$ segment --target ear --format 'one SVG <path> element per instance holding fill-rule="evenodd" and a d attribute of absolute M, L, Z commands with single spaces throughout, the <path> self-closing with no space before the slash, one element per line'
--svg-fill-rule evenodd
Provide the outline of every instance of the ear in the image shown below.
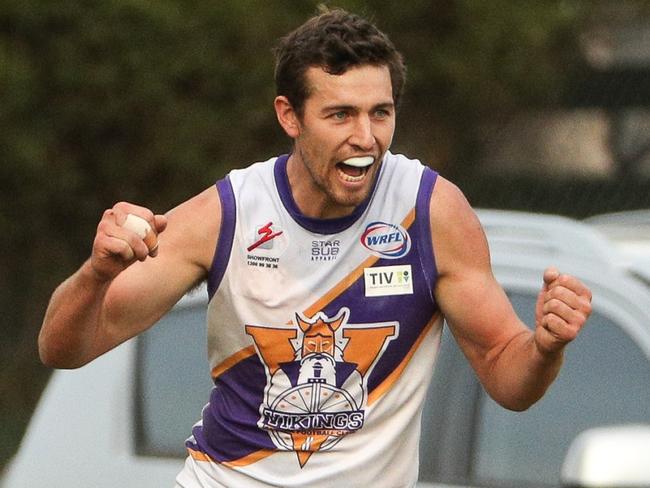
<path fill-rule="evenodd" d="M 274 101 L 274 106 L 277 118 L 279 123 L 289 137 L 293 139 L 297 138 L 300 134 L 300 122 L 297 114 L 286 96 L 277 96 Z"/>

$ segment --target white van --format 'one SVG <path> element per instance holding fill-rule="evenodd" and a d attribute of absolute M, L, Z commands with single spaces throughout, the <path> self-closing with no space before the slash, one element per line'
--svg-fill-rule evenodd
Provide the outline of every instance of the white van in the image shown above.
<path fill-rule="evenodd" d="M 484 211 L 478 212 L 489 237 L 495 275 L 506 290 L 523 320 L 532 325 L 535 299 L 541 285 L 543 268 L 550 264 L 579 277 L 594 291 L 593 315 L 580 337 L 569 348 L 561 375 L 543 399 L 525 413 L 505 411 L 488 398 L 447 330 L 423 415 L 420 454 L 420 488 L 523 487 L 528 488 L 650 486 L 650 449 L 638 449 L 638 445 L 650 446 L 650 291 L 647 286 L 620 270 L 612 256 L 616 251 L 587 225 L 569 219 L 512 212 Z M 212 387 L 206 358 L 196 351 L 205 351 L 205 289 L 182 298 L 175 308 L 147 333 L 126 343 L 79 370 L 55 372 L 45 390 L 18 451 L 1 482 L 2 488 L 151 488 L 170 487 L 185 458 L 184 443 Z M 616 463 L 602 463 L 603 456 L 618 459 Z"/>

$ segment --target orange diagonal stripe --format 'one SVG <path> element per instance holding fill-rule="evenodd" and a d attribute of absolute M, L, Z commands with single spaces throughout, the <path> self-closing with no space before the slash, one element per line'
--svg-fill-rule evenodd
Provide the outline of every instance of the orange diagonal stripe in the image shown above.
<path fill-rule="evenodd" d="M 311 317 L 321 310 L 340 295 L 363 275 L 363 270 L 372 266 L 379 258 L 375 256 L 371 256 L 364 261 L 356 268 L 326 293 L 318 300 L 304 311 L 304 315 L 307 317 Z"/>
<path fill-rule="evenodd" d="M 304 311 L 304 316 L 311 317 L 316 313 L 321 310 L 340 295 L 363 275 L 364 269 L 371 267 L 378 261 L 379 257 L 371 256 L 364 261 L 356 268 L 352 272 L 346 276 L 327 292 L 318 300 Z M 415 218 L 415 207 L 405 217 L 401 224 L 405 228 L 409 229 Z"/>
<path fill-rule="evenodd" d="M 271 455 L 277 451 L 270 449 L 262 449 L 236 460 L 223 462 L 222 464 L 232 467 L 239 467 L 248 465 L 254 463 Z"/>
<path fill-rule="evenodd" d="M 211 458 L 206 454 L 200 451 L 198 451 L 188 448 L 187 450 L 190 457 L 197 461 L 209 462 L 213 462 Z"/>
<path fill-rule="evenodd" d="M 276 451 L 269 449 L 262 449 L 237 460 L 223 462 L 222 464 L 233 467 L 249 465 L 258 461 L 274 453 Z M 209 455 L 203 452 L 187 448 L 189 454 L 195 461 L 210 462 L 215 462 Z"/>
<path fill-rule="evenodd" d="M 212 378 L 216 378 L 232 367 L 239 362 L 247 358 L 256 354 L 255 347 L 251 345 L 239 351 L 227 358 L 221 363 L 213 368 L 211 372 Z"/>
<path fill-rule="evenodd" d="M 432 328 L 434 324 L 440 317 L 440 313 L 436 313 L 425 327 L 407 354 L 396 368 L 368 395 L 367 405 L 370 406 L 388 391 L 401 375 L 409 361 L 424 339 L 427 334 Z"/>

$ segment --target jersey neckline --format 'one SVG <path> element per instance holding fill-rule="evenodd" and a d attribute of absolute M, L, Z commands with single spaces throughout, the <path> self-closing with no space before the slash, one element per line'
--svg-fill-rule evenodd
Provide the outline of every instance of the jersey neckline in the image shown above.
<path fill-rule="evenodd" d="M 274 178 L 281 202 L 294 221 L 307 230 L 319 234 L 334 234 L 342 232 L 351 226 L 365 211 L 371 200 L 384 167 L 381 168 L 376 178 L 371 191 L 368 196 L 361 204 L 356 207 L 352 213 L 346 216 L 342 217 L 326 219 L 322 219 L 305 216 L 300 210 L 294 199 L 290 188 L 287 171 L 287 164 L 290 154 L 285 154 L 277 157 L 274 167 Z"/>

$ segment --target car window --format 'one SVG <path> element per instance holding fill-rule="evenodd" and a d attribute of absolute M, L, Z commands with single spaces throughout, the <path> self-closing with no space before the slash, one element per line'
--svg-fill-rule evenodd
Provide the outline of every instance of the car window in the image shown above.
<path fill-rule="evenodd" d="M 210 379 L 206 348 L 205 325 L 206 310 L 204 305 L 187 308 L 177 308 L 165 316 L 160 322 L 138 338 L 136 382 L 136 447 L 138 453 L 148 455 L 186 457 L 184 442 L 190 435 L 192 427 L 200 418 L 202 408 L 208 401 L 212 383 Z"/>
<path fill-rule="evenodd" d="M 472 468 L 474 481 L 488 484 L 495 480 L 508 482 L 515 486 L 531 483 L 557 485 L 560 477 L 560 468 L 570 442 L 579 433 L 591 427 L 629 423 L 650 422 L 650 362 L 640 349 L 622 329 L 602 314 L 593 313 L 584 331 L 567 350 L 562 372 L 543 399 L 523 414 L 503 410 L 483 393 L 480 404 Z M 520 316 L 530 325 L 534 323 L 533 315 L 535 296 L 512 294 L 511 299 Z"/>

